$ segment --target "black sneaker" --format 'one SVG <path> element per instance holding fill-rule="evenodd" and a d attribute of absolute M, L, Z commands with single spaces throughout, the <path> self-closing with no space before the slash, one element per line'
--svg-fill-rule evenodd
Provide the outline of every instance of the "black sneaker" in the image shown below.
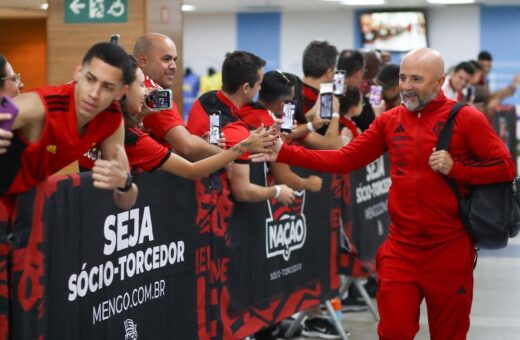
<path fill-rule="evenodd" d="M 307 318 L 304 322 L 302 333 L 303 337 L 311 337 L 325 339 L 339 339 L 341 338 L 333 323 L 327 318 L 316 316 L 312 316 L 314 317 Z M 345 329 L 345 333 L 349 334 Z"/>
<path fill-rule="evenodd" d="M 276 338 L 280 338 L 284 339 L 286 338 L 286 334 L 289 329 L 294 323 L 296 321 L 294 318 L 290 317 L 281 321 L 278 325 L 278 329 L 277 330 L 272 332 L 272 333 Z M 295 331 L 292 336 L 292 337 L 296 337 L 301 336 L 303 326 L 304 325 L 300 324 L 296 326 Z"/>
<path fill-rule="evenodd" d="M 275 326 L 270 326 L 259 331 L 255 333 L 252 337 L 252 339 L 257 340 L 276 340 L 276 338 L 273 334 L 273 331 L 276 331 L 278 327 L 276 326 L 278 325 L 273 325 Z"/>

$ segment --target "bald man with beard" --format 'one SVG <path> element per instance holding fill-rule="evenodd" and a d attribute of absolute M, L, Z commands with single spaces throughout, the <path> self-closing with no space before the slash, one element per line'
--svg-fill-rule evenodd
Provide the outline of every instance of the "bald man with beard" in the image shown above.
<path fill-rule="evenodd" d="M 497 136 L 484 115 L 470 106 L 463 107 L 456 116 L 451 143 L 448 151 L 435 151 L 438 135 L 456 101 L 445 98 L 441 88 L 444 81 L 444 61 L 437 51 L 427 48 L 410 51 L 400 64 L 399 87 L 402 104 L 379 115 L 366 131 L 340 150 L 330 151 L 315 151 L 278 143 L 273 153 L 251 156 L 256 161 L 276 161 L 320 171 L 339 173 L 347 173 L 370 163 L 385 153 L 389 153 L 392 185 L 389 192 L 388 209 L 392 222 L 387 240 L 381 246 L 375 259 L 379 278 L 379 289 L 376 297 L 380 316 L 378 331 L 381 340 L 412 340 L 419 329 L 420 305 L 424 298 L 427 306 L 431 340 L 465 340 L 470 323 L 470 313 L 473 291 L 473 268 L 475 256 L 474 243 L 460 220 L 457 200 L 444 176 L 454 179 L 463 193 L 468 193 L 468 185 L 475 185 L 511 181 L 515 174 L 515 165 L 507 149 Z"/>
<path fill-rule="evenodd" d="M 143 124 L 157 141 L 172 148 L 175 152 L 191 161 L 196 161 L 205 158 L 222 151 L 221 149 L 208 143 L 203 139 L 195 135 L 190 134 L 175 102 L 171 108 L 148 116 L 144 119 Z M 133 54 L 137 58 L 139 66 L 142 70 L 146 77 L 145 85 L 148 87 L 154 87 L 151 81 L 165 89 L 171 89 L 177 69 L 176 61 L 178 57 L 176 46 L 172 39 L 165 35 L 156 33 L 150 33 L 139 38 L 135 43 Z"/>

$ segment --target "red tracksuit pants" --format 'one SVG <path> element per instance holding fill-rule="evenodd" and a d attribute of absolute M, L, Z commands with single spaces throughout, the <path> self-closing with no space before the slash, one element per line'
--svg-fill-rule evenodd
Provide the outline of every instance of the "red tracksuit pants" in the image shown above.
<path fill-rule="evenodd" d="M 413 340 L 419 329 L 420 303 L 425 299 L 428 313 L 428 321 L 432 340 L 465 340 L 470 324 L 470 314 L 473 291 L 473 269 L 475 253 L 473 243 L 467 235 L 427 249 L 411 246 L 388 240 L 381 246 L 377 254 L 377 267 L 379 278 L 379 289 L 376 297 L 380 316 L 380 321 L 378 327 L 378 333 L 380 340 Z"/>

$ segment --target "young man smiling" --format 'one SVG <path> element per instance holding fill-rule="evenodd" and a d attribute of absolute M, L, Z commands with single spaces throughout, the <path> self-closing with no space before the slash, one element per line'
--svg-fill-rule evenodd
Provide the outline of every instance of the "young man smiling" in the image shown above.
<path fill-rule="evenodd" d="M 93 169 L 94 186 L 101 189 L 114 190 L 114 201 L 121 209 L 129 209 L 135 202 L 137 195 L 137 186 L 133 184 L 126 155 L 123 147 L 124 135 L 122 115 L 117 101 L 126 93 L 129 84 L 133 79 L 129 57 L 121 47 L 108 43 L 100 43 L 91 47 L 74 73 L 74 82 L 58 86 L 50 86 L 39 88 L 16 97 L 13 101 L 20 110 L 13 126 L 13 139 L 5 154 L 0 155 L 0 196 L 20 193 L 28 190 L 77 159 L 95 143 L 99 144 L 105 159 L 98 160 Z"/>

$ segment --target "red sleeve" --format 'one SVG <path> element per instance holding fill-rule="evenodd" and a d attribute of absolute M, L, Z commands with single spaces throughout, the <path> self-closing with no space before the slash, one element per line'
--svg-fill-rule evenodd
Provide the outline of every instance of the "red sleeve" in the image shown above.
<path fill-rule="evenodd" d="M 481 113 L 470 107 L 465 107 L 457 114 L 455 128 L 459 127 L 462 134 L 466 136 L 465 140 L 470 150 L 470 152 L 478 161 L 466 162 L 460 162 L 455 159 L 451 170 L 448 175 L 456 180 L 474 185 L 511 181 L 515 175 L 515 164 L 503 141 L 499 138 L 491 125 L 485 116 Z M 462 118 L 460 114 L 466 114 Z"/>
<path fill-rule="evenodd" d="M 248 138 L 250 134 L 250 132 L 246 126 L 241 122 L 236 122 L 229 124 L 223 128 L 223 132 L 226 139 L 226 147 L 230 148 L 234 146 L 244 140 Z M 236 160 L 236 162 L 243 163 L 249 163 L 249 158 L 248 160 L 249 153 L 244 153 L 241 157 Z"/>
<path fill-rule="evenodd" d="M 387 149 L 385 137 L 385 124 L 381 116 L 371 124 L 370 128 L 356 138 L 350 143 L 339 150 L 311 150 L 296 146 L 289 146 L 284 144 L 279 152 L 276 161 L 298 166 L 313 170 L 334 173 L 347 173 L 366 165 L 372 162 L 382 155 Z"/>
<path fill-rule="evenodd" d="M 191 109 L 189 114 L 187 126 L 190 133 L 194 134 L 200 137 L 205 134 L 209 131 L 209 118 L 207 114 L 198 100 L 196 100 L 193 105 Z"/>
<path fill-rule="evenodd" d="M 152 172 L 160 168 L 163 164 L 170 156 L 170 150 L 157 142 L 145 133 L 140 133 L 136 136 L 137 140 L 132 144 L 125 144 L 125 149 L 128 157 L 129 163 L 132 168 L 139 168 L 148 172 Z"/>
<path fill-rule="evenodd" d="M 186 126 L 175 102 L 173 102 L 171 109 L 162 111 L 152 114 L 146 116 L 143 121 L 145 128 L 149 130 L 153 136 L 154 136 L 160 141 L 164 140 L 164 136 L 170 129 L 180 125 Z"/>
<path fill-rule="evenodd" d="M 261 119 L 260 119 L 262 124 L 267 128 L 273 126 L 275 123 L 275 121 L 273 117 L 266 111 L 266 114 L 262 115 Z M 256 126 L 257 128 L 260 126 Z"/>

